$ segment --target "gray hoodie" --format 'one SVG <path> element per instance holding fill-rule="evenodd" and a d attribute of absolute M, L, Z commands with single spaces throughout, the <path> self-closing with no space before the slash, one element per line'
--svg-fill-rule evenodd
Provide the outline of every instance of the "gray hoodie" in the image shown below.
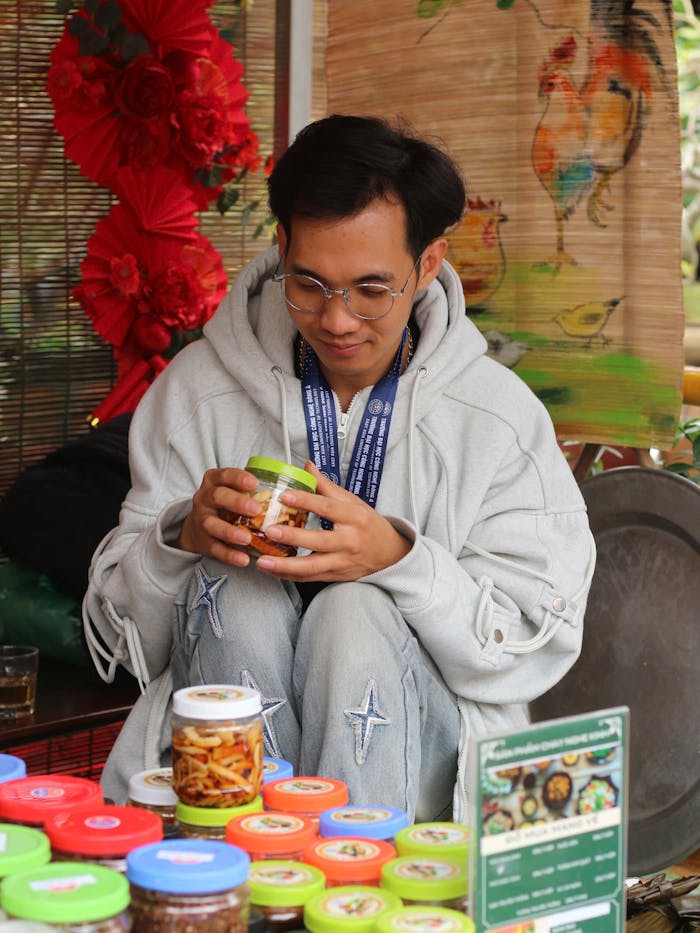
<path fill-rule="evenodd" d="M 465 314 L 461 282 L 446 261 L 437 279 L 415 299 L 414 314 L 421 333 L 413 359 L 399 380 L 377 508 L 413 543 L 410 552 L 395 565 L 363 578 L 387 590 L 459 699 L 462 726 L 454 819 L 465 819 L 465 769 L 468 735 L 513 728 L 526 722 L 526 705 L 564 676 L 580 652 L 584 609 L 596 557 L 583 499 L 557 444 L 548 412 L 515 373 L 486 357 L 487 343 Z M 127 775 L 159 764 L 169 733 L 163 719 L 170 690 L 168 671 L 174 608 L 199 557 L 171 546 L 207 468 L 244 465 L 250 455 L 260 454 L 303 466 L 308 457 L 306 427 L 293 357 L 294 325 L 287 313 L 279 284 L 269 280 L 280 260 L 274 247 L 246 266 L 204 331 L 204 337 L 178 354 L 145 395 L 134 416 L 129 439 L 132 488 L 123 504 L 118 527 L 105 538 L 93 558 L 84 606 L 85 630 L 98 671 L 109 682 L 119 662 L 135 674 L 144 692 L 111 755 L 102 781 L 111 797 L 124 799 Z M 344 415 L 337 404 L 341 472 L 344 478 L 370 388 L 359 392 Z"/>

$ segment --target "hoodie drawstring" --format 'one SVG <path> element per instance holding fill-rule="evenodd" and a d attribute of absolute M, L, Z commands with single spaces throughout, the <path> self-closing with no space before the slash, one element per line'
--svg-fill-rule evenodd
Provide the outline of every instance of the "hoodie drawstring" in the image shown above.
<path fill-rule="evenodd" d="M 283 373 L 280 367 L 276 365 L 272 367 L 272 375 L 277 381 L 280 398 L 281 416 L 281 425 L 285 448 L 285 459 L 287 463 L 291 463 L 291 448 L 289 436 L 288 415 L 286 393 Z"/>

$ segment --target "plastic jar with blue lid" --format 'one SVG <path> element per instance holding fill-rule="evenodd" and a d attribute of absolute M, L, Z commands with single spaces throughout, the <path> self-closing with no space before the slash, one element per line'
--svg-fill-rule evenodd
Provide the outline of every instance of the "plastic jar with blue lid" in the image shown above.
<path fill-rule="evenodd" d="M 203 839 L 169 839 L 162 842 L 139 847 L 128 854 L 126 874 L 131 886 L 132 933 L 190 933 L 195 929 L 200 933 L 247 933 L 250 909 L 250 890 L 247 880 L 251 861 L 245 852 L 225 842 Z"/>
<path fill-rule="evenodd" d="M 293 777 L 294 773 L 292 764 L 287 760 L 280 758 L 265 756 L 263 759 L 263 782 L 277 779 Z"/>
<path fill-rule="evenodd" d="M 131 927 L 127 911 L 129 903 L 129 887 L 125 877 L 112 869 L 85 863 L 62 862 L 48 864 L 39 868 L 23 871 L 5 878 L 0 886 L 0 904 L 10 917 L 45 923 L 55 929 L 80 933 L 127 933 Z"/>
<path fill-rule="evenodd" d="M 319 834 L 324 837 L 351 836 L 384 840 L 392 842 L 396 834 L 409 825 L 408 815 L 405 810 L 387 806 L 366 806 L 347 805 L 328 809 L 320 815 Z"/>
<path fill-rule="evenodd" d="M 22 778 L 26 776 L 26 764 L 24 760 L 12 754 L 0 753 L 0 783 L 16 779 Z"/>
<path fill-rule="evenodd" d="M 0 824 L 0 879 L 21 871 L 39 867 L 49 862 L 51 858 L 51 850 L 49 838 L 44 832 L 35 828 L 12 824 Z"/>

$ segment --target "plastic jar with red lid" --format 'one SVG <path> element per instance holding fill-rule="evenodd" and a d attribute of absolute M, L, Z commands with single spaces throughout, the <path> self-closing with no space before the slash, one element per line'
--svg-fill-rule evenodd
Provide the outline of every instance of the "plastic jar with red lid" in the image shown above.
<path fill-rule="evenodd" d="M 396 850 L 391 844 L 383 840 L 378 840 L 347 836 L 349 837 L 321 838 L 304 850 L 303 861 L 319 868 L 325 873 L 328 887 L 355 884 L 369 886 L 378 886 L 380 882 L 382 866 L 396 857 Z"/>
<path fill-rule="evenodd" d="M 269 811 L 235 816 L 226 824 L 226 841 L 241 848 L 248 853 L 252 861 L 268 859 L 301 860 L 303 851 L 317 838 L 316 826 L 310 818 L 295 814 Z"/>
<path fill-rule="evenodd" d="M 267 782 L 263 785 L 262 796 L 265 810 L 292 813 L 307 816 L 318 826 L 321 813 L 327 809 L 348 804 L 349 796 L 347 785 L 340 780 L 316 776 L 297 776 L 290 778 L 283 778 Z"/>
<path fill-rule="evenodd" d="M 51 843 L 54 861 L 85 861 L 102 865 L 123 873 L 126 869 L 126 855 L 133 849 L 141 845 L 160 841 L 163 837 L 162 822 L 158 816 L 146 810 L 126 806 L 102 805 L 75 809 L 53 814 L 46 819 L 44 830 Z"/>
<path fill-rule="evenodd" d="M 104 800 L 100 784 L 89 779 L 58 774 L 25 777 L 0 784 L 0 819 L 8 822 L 42 828 L 48 816 L 62 810 L 75 808 L 84 805 L 102 805 Z"/>

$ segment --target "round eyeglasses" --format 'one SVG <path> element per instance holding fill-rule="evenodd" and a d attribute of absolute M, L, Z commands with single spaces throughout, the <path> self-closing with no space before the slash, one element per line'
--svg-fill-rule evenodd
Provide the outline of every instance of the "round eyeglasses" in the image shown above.
<path fill-rule="evenodd" d="M 366 320 L 375 320 L 386 316 L 392 309 L 395 299 L 403 297 L 407 289 L 412 275 L 422 258 L 422 253 L 414 264 L 402 288 L 398 291 L 392 290 L 389 286 L 375 282 L 366 282 L 339 289 L 333 289 L 309 275 L 293 273 L 279 273 L 272 276 L 273 281 L 280 283 L 287 303 L 295 310 L 306 313 L 320 313 L 328 301 L 336 294 L 341 296 L 348 311 L 356 317 Z"/>

